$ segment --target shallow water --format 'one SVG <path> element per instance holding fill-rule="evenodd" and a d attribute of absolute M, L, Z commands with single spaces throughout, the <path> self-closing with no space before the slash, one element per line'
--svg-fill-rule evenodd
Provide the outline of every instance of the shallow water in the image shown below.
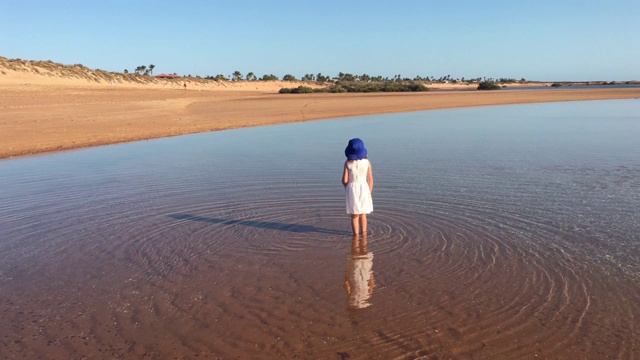
<path fill-rule="evenodd" d="M 69 152 L 0 162 L 0 353 L 5 358 L 331 358 L 397 358 L 401 359 L 472 358 L 636 359 L 640 353 L 640 146 L 640 99 L 473 108 L 362 117 L 200 134 Z M 375 175 L 374 213 L 369 216 L 369 235 L 365 241 L 352 242 L 340 181 L 344 147 L 351 136 L 364 138 Z"/>

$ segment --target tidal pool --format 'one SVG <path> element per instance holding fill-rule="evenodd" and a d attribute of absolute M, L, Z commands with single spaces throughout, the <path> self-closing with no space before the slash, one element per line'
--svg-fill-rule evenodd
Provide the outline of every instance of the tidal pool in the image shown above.
<path fill-rule="evenodd" d="M 640 116 L 640 99 L 469 108 L 361 117 L 207 133 L 0 161 L 0 353 L 7 358 L 199 358 L 400 359 L 473 358 L 634 359 L 640 354 Z M 374 212 L 369 217 L 369 235 L 364 239 L 352 239 L 340 181 L 346 143 L 352 136 L 364 139 L 374 171 Z"/>

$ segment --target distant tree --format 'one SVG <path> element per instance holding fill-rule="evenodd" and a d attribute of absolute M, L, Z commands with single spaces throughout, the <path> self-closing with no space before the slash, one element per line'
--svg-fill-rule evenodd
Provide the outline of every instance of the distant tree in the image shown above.
<path fill-rule="evenodd" d="M 316 76 L 316 81 L 321 84 L 328 81 L 329 79 L 329 77 L 327 76 L 325 76 L 320 73 L 319 72 Z"/>
<path fill-rule="evenodd" d="M 285 81 L 295 81 L 297 80 L 296 77 L 290 74 L 285 74 L 287 75 L 284 75 L 282 80 Z"/>
<path fill-rule="evenodd" d="M 340 72 L 338 75 L 338 81 L 340 81 L 351 82 L 356 81 L 356 76 L 352 75 L 354 74 L 344 73 Z"/>
<path fill-rule="evenodd" d="M 155 65 L 151 64 L 149 66 L 149 71 L 152 76 L 153 74 L 153 70 L 155 67 Z"/>
<path fill-rule="evenodd" d="M 272 74 L 268 74 L 270 75 L 264 74 L 260 80 L 265 81 L 273 81 L 278 80 L 278 77 Z"/>
<path fill-rule="evenodd" d="M 130 72 L 126 69 L 124 69 L 124 73 L 127 74 Z"/>
<path fill-rule="evenodd" d="M 243 76 L 241 72 L 236 70 L 232 75 L 232 80 L 234 81 L 238 81 L 243 79 Z"/>
<path fill-rule="evenodd" d="M 219 74 L 214 77 L 214 80 L 219 81 L 228 81 L 228 80 L 224 75 L 220 74 Z"/>
<path fill-rule="evenodd" d="M 257 78 L 253 72 L 249 72 L 246 76 L 246 80 L 250 81 L 254 81 L 258 79 Z"/>
<path fill-rule="evenodd" d="M 306 74 L 302 77 L 302 81 L 315 81 L 315 75 L 311 74 Z"/>

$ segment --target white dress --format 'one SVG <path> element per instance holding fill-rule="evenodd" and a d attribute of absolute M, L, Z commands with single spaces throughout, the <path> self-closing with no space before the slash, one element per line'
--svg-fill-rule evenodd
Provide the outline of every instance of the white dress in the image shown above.
<path fill-rule="evenodd" d="M 367 175 L 370 164 L 368 159 L 361 159 L 363 160 L 347 161 L 347 168 L 349 176 L 349 180 L 346 189 L 346 212 L 349 214 L 370 214 L 373 210 L 371 192 L 367 180 Z"/>

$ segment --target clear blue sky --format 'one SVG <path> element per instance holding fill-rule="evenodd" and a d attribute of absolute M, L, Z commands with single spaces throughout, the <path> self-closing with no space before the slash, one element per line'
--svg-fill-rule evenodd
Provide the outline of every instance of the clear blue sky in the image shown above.
<path fill-rule="evenodd" d="M 50 60 L 66 64 L 80 63 L 88 67 L 112 71 L 134 70 L 137 66 L 155 64 L 155 73 L 164 72 L 202 76 L 222 74 L 227 76 L 237 70 L 244 75 L 251 71 L 259 77 L 265 74 L 302 76 L 308 73 L 334 76 L 341 73 L 412 77 L 418 76 L 501 77 L 546 81 L 606 80 L 611 81 L 640 80 L 640 0 L 402 0 L 396 1 L 304 0 L 156 1 L 138 0 L 0 0 L 0 56 L 33 60 Z"/>

